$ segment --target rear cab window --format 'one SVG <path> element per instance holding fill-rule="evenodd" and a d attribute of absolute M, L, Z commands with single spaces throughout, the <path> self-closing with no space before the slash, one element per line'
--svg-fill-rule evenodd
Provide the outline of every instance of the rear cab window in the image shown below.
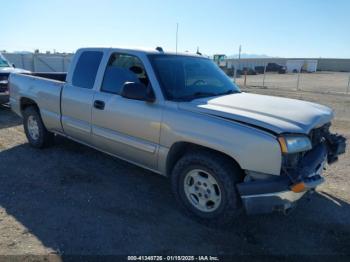
<path fill-rule="evenodd" d="M 94 85 L 98 69 L 100 65 L 103 56 L 103 52 L 99 51 L 84 51 L 80 56 L 75 68 L 73 75 L 72 84 L 77 87 L 89 89 L 92 89 Z"/>

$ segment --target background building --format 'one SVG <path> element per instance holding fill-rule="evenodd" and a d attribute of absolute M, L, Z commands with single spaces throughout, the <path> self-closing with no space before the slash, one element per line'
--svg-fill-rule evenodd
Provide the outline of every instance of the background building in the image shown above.
<path fill-rule="evenodd" d="M 306 71 L 310 72 L 321 71 L 349 72 L 350 72 L 350 59 L 336 59 L 314 58 L 244 58 L 238 59 L 227 59 L 226 64 L 227 68 L 232 68 L 236 65 L 238 70 L 242 70 L 245 68 L 249 68 L 254 69 L 258 66 L 264 66 L 270 63 L 274 63 L 286 67 L 287 72 L 299 71 L 301 68 Z"/>
<path fill-rule="evenodd" d="M 256 58 L 227 59 L 225 55 L 221 55 L 220 59 L 220 66 L 230 69 L 235 67 L 240 70 L 247 68 L 254 69 L 258 66 L 263 67 L 269 63 L 274 63 L 286 67 L 287 72 L 299 71 L 301 68 L 308 72 L 323 71 L 346 72 L 350 72 L 350 59 L 314 58 Z M 72 58 L 73 54 L 57 53 L 11 53 L 3 52 L 4 57 L 17 67 L 36 72 L 65 72 L 67 71 Z"/>

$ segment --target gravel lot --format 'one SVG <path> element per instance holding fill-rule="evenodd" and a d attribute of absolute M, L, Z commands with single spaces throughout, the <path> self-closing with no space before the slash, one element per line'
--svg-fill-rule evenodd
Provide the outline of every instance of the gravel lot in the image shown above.
<path fill-rule="evenodd" d="M 55 255 L 70 254 L 81 255 L 85 254 L 160 255 L 206 254 L 217 255 L 237 254 L 246 255 L 326 255 L 345 254 L 350 255 L 350 156 L 349 152 L 326 171 L 327 181 L 310 199 L 303 199 L 295 210 L 288 216 L 276 214 L 260 216 L 243 216 L 230 228 L 224 229 L 209 228 L 199 224 L 182 215 L 176 206 L 167 179 L 106 155 L 97 151 L 62 138 L 57 138 L 56 146 L 43 150 L 32 149 L 27 143 L 20 120 L 8 109 L 0 107 L 0 255 L 30 255 L 51 254 Z M 247 92 L 253 92 L 292 97 L 319 102 L 333 107 L 337 114 L 333 129 L 350 139 L 350 96 L 328 95 L 260 89 L 248 89 Z"/>

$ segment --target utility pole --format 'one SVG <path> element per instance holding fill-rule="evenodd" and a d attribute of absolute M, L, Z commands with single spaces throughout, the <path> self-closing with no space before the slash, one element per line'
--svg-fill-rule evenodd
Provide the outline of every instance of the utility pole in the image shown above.
<path fill-rule="evenodd" d="M 238 69 L 240 67 L 240 63 L 241 55 L 242 47 L 243 46 L 239 45 L 239 52 L 238 63 L 238 67 L 237 65 Z"/>
<path fill-rule="evenodd" d="M 234 78 L 234 82 L 236 82 L 237 72 L 237 70 L 240 64 L 241 52 L 242 48 L 240 44 L 239 46 L 239 50 L 238 61 L 237 65 L 235 65 Z"/>
<path fill-rule="evenodd" d="M 264 65 L 264 69 L 263 82 L 263 88 L 265 88 L 265 84 L 266 72 L 267 62 L 265 62 Z"/>
<path fill-rule="evenodd" d="M 301 66 L 298 73 L 297 82 L 297 91 L 301 90 L 300 89 L 299 85 L 300 87 L 300 80 L 302 67 Z"/>
<path fill-rule="evenodd" d="M 176 55 L 178 51 L 178 29 L 179 25 L 177 22 L 176 27 Z"/>
<path fill-rule="evenodd" d="M 239 49 L 239 55 L 238 60 L 240 61 L 241 56 L 241 52 L 242 48 L 240 44 Z"/>

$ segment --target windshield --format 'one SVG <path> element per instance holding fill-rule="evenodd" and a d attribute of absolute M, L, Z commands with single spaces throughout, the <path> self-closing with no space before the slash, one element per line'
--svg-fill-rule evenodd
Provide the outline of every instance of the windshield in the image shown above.
<path fill-rule="evenodd" d="M 195 57 L 176 55 L 151 55 L 151 60 L 162 88 L 167 98 L 171 100 L 190 100 L 202 97 L 208 97 L 240 92 L 239 88 L 233 82 L 214 62 L 209 59 L 200 57 Z"/>
<path fill-rule="evenodd" d="M 4 59 L 2 55 L 0 53 L 0 67 L 9 67 L 9 66 L 8 62 Z"/>

